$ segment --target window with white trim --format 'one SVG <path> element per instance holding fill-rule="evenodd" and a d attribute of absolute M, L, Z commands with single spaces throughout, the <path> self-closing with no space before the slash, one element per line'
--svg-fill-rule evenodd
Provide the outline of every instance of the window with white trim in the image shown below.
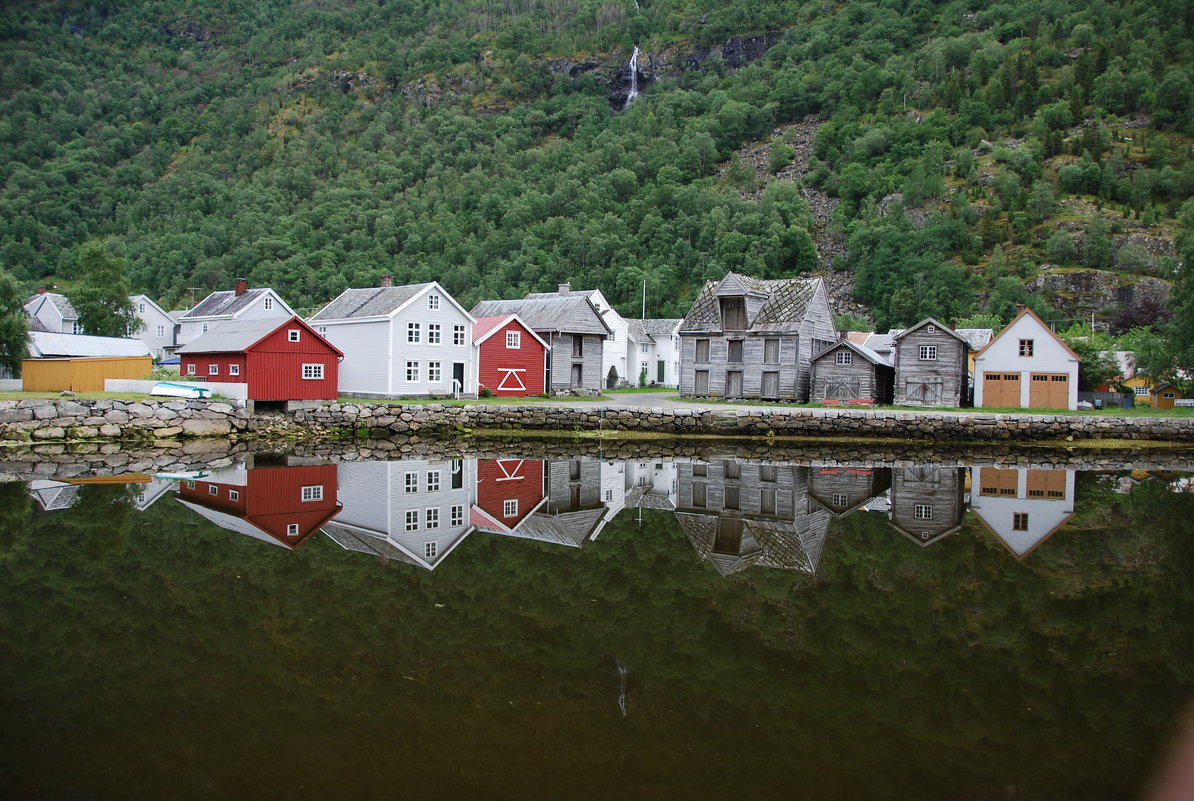
<path fill-rule="evenodd" d="M 934 334 L 937 330 L 935 325 L 930 324 L 926 326 L 926 332 L 930 334 Z"/>
<path fill-rule="evenodd" d="M 440 471 L 428 471 L 426 475 L 426 488 L 428 492 L 432 492 L 439 491 L 441 487 L 441 475 Z"/>
<path fill-rule="evenodd" d="M 1013 513 L 1013 530 L 1018 531 L 1027 531 L 1029 517 L 1028 513 L 1017 513 Z"/>
<path fill-rule="evenodd" d="M 421 340 L 421 324 L 416 322 L 408 322 L 408 326 L 407 339 L 408 343 L 419 343 Z"/>
<path fill-rule="evenodd" d="M 195 489 L 197 483 L 193 480 L 184 480 L 184 486 L 188 489 Z"/>
<path fill-rule="evenodd" d="M 919 360 L 937 360 L 937 346 L 933 345 L 923 345 L 919 347 Z"/>
<path fill-rule="evenodd" d="M 219 375 L 219 364 L 209 364 L 208 374 L 214 376 Z"/>
<path fill-rule="evenodd" d="M 427 340 L 428 344 L 436 345 L 441 344 L 441 324 L 437 323 L 428 323 Z"/>
<path fill-rule="evenodd" d="M 437 294 L 429 294 L 427 298 L 427 308 L 430 310 L 438 310 L 440 307 L 440 296 Z"/>
<path fill-rule="evenodd" d="M 292 524 L 287 524 L 287 536 L 290 537 L 298 536 L 300 532 L 298 524 Z"/>
<path fill-rule="evenodd" d="M 463 525 L 464 517 L 464 509 L 463 505 L 453 505 L 450 510 L 450 525 L 455 526 Z"/>
<path fill-rule="evenodd" d="M 219 489 L 218 485 L 212 484 L 208 484 L 208 490 L 210 495 L 219 495 Z"/>
<path fill-rule="evenodd" d="M 847 493 L 832 493 L 831 500 L 831 505 L 835 507 L 844 507 L 848 505 L 849 497 Z"/>
<path fill-rule="evenodd" d="M 933 505 L 917 504 L 914 507 L 914 518 L 920 520 L 929 520 L 933 519 Z"/>
<path fill-rule="evenodd" d="M 838 351 L 835 355 L 835 364 L 840 365 L 852 365 L 852 352 L 847 350 L 842 351 Z"/>
<path fill-rule="evenodd" d="M 404 494 L 410 494 L 417 493 L 418 489 L 418 474 L 414 472 L 408 472 L 404 474 Z"/>
<path fill-rule="evenodd" d="M 156 334 L 157 338 L 164 338 L 164 332 L 165 328 L 164 325 L 156 325 Z"/>
<path fill-rule="evenodd" d="M 440 514 L 439 508 L 427 508 L 424 513 L 425 515 L 425 529 L 434 529 L 439 528 Z"/>
<path fill-rule="evenodd" d="M 320 380 L 324 378 L 324 364 L 318 364 L 306 363 L 302 365 L 302 379 L 307 380 Z"/>
<path fill-rule="evenodd" d="M 231 488 L 228 493 L 228 497 L 230 501 L 239 501 L 239 492 Z"/>
<path fill-rule="evenodd" d="M 437 541 L 430 541 L 425 544 L 425 558 L 428 559 L 435 558 L 438 553 L 438 545 Z"/>
<path fill-rule="evenodd" d="M 288 329 L 287 334 L 287 338 L 288 342 L 299 342 L 301 338 L 301 333 L 300 329 Z"/>
<path fill-rule="evenodd" d="M 405 513 L 405 531 L 410 532 L 418 530 L 419 512 L 418 510 L 407 510 Z"/>
<path fill-rule="evenodd" d="M 515 517 L 518 513 L 518 499 L 509 499 L 503 501 L 503 517 Z"/>
<path fill-rule="evenodd" d="M 324 497 L 324 489 L 323 485 L 308 485 L 301 487 L 301 501 L 305 502 L 322 501 Z"/>
<path fill-rule="evenodd" d="M 453 325 L 453 339 L 452 344 L 457 346 L 465 344 L 465 326 L 461 325 Z"/>
<path fill-rule="evenodd" d="M 201 330 L 202 333 L 208 333 L 209 329 L 209 324 L 205 322 L 206 323 L 202 323 Z"/>
<path fill-rule="evenodd" d="M 428 361 L 428 382 L 433 383 L 439 383 L 442 379 L 442 371 L 441 362 L 437 361 Z"/>
<path fill-rule="evenodd" d="M 264 300 L 264 309 L 268 311 L 273 309 L 273 298 L 268 296 Z"/>
<path fill-rule="evenodd" d="M 193 362 L 187 365 L 186 373 L 189 375 L 196 375 L 196 366 Z"/>
<path fill-rule="evenodd" d="M 405 381 L 410 382 L 415 382 L 419 381 L 419 361 L 406 361 Z"/>
<path fill-rule="evenodd" d="M 138 302 L 138 313 L 144 314 L 146 310 L 146 306 L 144 302 Z"/>
<path fill-rule="evenodd" d="M 1147 386 L 1134 386 L 1133 391 L 1135 396 L 1148 396 L 1150 393 L 1150 388 Z"/>
<path fill-rule="evenodd" d="M 240 364 L 229 364 L 229 376 L 239 376 L 240 372 Z"/>
<path fill-rule="evenodd" d="M 642 343 L 640 347 L 641 348 L 640 352 L 643 354 L 649 353 L 649 345 L 646 343 Z"/>
<path fill-rule="evenodd" d="M 506 349 L 519 349 L 521 346 L 521 331 L 506 331 Z"/>

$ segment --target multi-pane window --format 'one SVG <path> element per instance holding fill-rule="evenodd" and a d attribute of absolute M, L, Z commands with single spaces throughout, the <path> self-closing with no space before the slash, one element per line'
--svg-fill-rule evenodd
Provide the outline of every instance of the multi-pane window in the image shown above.
<path fill-rule="evenodd" d="M 239 501 L 239 492 L 236 490 L 230 489 L 228 495 L 229 501 Z"/>
<path fill-rule="evenodd" d="M 1137 386 L 1133 388 L 1134 396 L 1148 396 L 1150 393 L 1150 388 L 1146 386 Z"/>
<path fill-rule="evenodd" d="M 780 357 L 780 340 L 775 338 L 764 339 L 764 356 L 763 361 L 767 364 L 778 364 Z"/>
<path fill-rule="evenodd" d="M 510 499 L 508 500 L 504 500 L 503 505 L 503 517 L 513 517 L 518 515 L 518 499 Z"/>
<path fill-rule="evenodd" d="M 914 507 L 914 518 L 920 520 L 929 520 L 933 519 L 933 505 L 916 504 Z"/>
<path fill-rule="evenodd" d="M 301 487 L 301 502 L 323 501 L 324 489 L 323 485 L 309 485 Z"/>
<path fill-rule="evenodd" d="M 420 333 L 421 324 L 416 322 L 409 322 L 408 325 L 407 339 L 408 343 L 419 343 L 421 340 L 421 331 Z"/>
<path fill-rule="evenodd" d="M 407 361 L 405 375 L 406 381 L 411 382 L 417 382 L 419 379 L 419 361 Z"/>
<path fill-rule="evenodd" d="M 710 361 L 710 339 L 697 339 L 695 349 L 695 361 L 699 363 L 706 363 Z"/>
<path fill-rule="evenodd" d="M 452 344 L 457 346 L 465 344 L 465 326 L 461 325 L 453 325 L 453 337 Z"/>
<path fill-rule="evenodd" d="M 1028 513 L 1013 513 L 1013 530 L 1018 531 L 1028 531 Z"/>
<path fill-rule="evenodd" d="M 937 346 L 933 345 L 923 345 L 919 347 L 919 360 L 937 360 Z"/>
<path fill-rule="evenodd" d="M 425 528 L 430 529 L 439 528 L 440 512 L 439 508 L 429 508 L 425 510 Z"/>
<path fill-rule="evenodd" d="M 418 492 L 418 474 L 414 472 L 408 472 L 404 474 L 404 494 L 412 494 Z"/>
<path fill-rule="evenodd" d="M 324 365 L 307 363 L 302 365 L 302 379 L 307 380 L 320 380 L 324 378 Z"/>
<path fill-rule="evenodd" d="M 209 375 L 219 375 L 219 364 L 209 364 Z"/>
<path fill-rule="evenodd" d="M 196 365 L 192 363 L 187 365 L 187 369 L 186 371 L 188 375 L 196 375 Z"/>
<path fill-rule="evenodd" d="M 240 372 L 240 364 L 229 364 L 229 376 L 239 376 Z"/>
<path fill-rule="evenodd" d="M 435 323 L 428 323 L 427 340 L 428 344 L 433 344 L 437 345 L 441 343 L 441 324 Z"/>
<path fill-rule="evenodd" d="M 209 494 L 214 495 L 219 495 L 219 486 L 211 483 L 208 487 Z"/>
<path fill-rule="evenodd" d="M 208 333 L 209 329 L 209 324 L 205 322 L 206 323 L 202 323 L 201 328 L 201 332 L 204 333 Z M 75 332 L 78 333 L 78 331 Z"/>
<path fill-rule="evenodd" d="M 436 557 L 438 552 L 438 545 L 437 541 L 430 541 L 425 544 L 425 558 L 430 559 Z"/>
<path fill-rule="evenodd" d="M 138 313 L 144 314 L 146 310 L 146 306 L 144 302 L 138 302 Z"/>
<path fill-rule="evenodd" d="M 297 536 L 300 532 L 298 524 L 292 524 L 287 524 L 287 536 L 290 537 Z"/>
<path fill-rule="evenodd" d="M 427 296 L 427 308 L 430 310 L 438 310 L 440 307 L 440 295 L 432 293 Z"/>
<path fill-rule="evenodd" d="M 405 513 L 405 531 L 410 532 L 418 530 L 419 520 L 419 510 L 407 510 Z"/>
<path fill-rule="evenodd" d="M 442 371 L 441 362 L 437 361 L 430 361 L 428 364 L 428 382 L 435 383 L 441 381 Z"/>
<path fill-rule="evenodd" d="M 428 492 L 439 491 L 441 487 L 441 475 L 440 471 L 428 471 L 426 475 L 426 487 Z"/>
<path fill-rule="evenodd" d="M 643 355 L 649 353 L 649 345 L 646 343 L 642 343 L 640 347 L 640 351 Z"/>
<path fill-rule="evenodd" d="M 159 338 L 163 338 L 165 329 L 164 325 L 157 325 L 156 328 L 156 336 Z"/>
<path fill-rule="evenodd" d="M 298 329 L 288 329 L 287 334 L 288 342 L 299 342 L 301 338 L 301 331 Z"/>
<path fill-rule="evenodd" d="M 453 505 L 450 510 L 450 525 L 455 526 L 463 525 L 464 515 L 464 509 L 463 505 Z"/>
<path fill-rule="evenodd" d="M 930 334 L 935 334 L 937 329 L 935 325 L 930 324 L 926 326 L 926 332 Z"/>
<path fill-rule="evenodd" d="M 839 351 L 835 354 L 835 364 L 840 365 L 848 365 L 852 364 L 852 352 L 847 350 Z"/>
<path fill-rule="evenodd" d="M 1024 357 L 1032 357 L 1034 354 L 1034 339 L 1021 339 L 1019 342 L 1019 356 Z"/>
<path fill-rule="evenodd" d="M 264 300 L 264 310 L 273 310 L 273 298 L 267 296 Z"/>
<path fill-rule="evenodd" d="M 519 349 L 521 340 L 521 331 L 506 331 L 506 349 Z"/>
<path fill-rule="evenodd" d="M 847 493 L 832 493 L 831 500 L 831 505 L 836 508 L 843 508 L 847 506 L 849 501 L 849 497 Z"/>

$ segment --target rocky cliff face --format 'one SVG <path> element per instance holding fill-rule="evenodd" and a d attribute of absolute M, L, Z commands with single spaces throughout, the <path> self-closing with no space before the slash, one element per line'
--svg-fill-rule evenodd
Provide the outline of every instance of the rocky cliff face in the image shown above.
<path fill-rule="evenodd" d="M 1151 277 L 1125 276 L 1108 271 L 1080 268 L 1059 268 L 1047 266 L 1035 279 L 1027 284 L 1029 291 L 1043 296 L 1051 307 L 1073 318 L 1085 317 L 1093 311 L 1102 314 L 1106 310 L 1113 313 L 1137 307 L 1160 307 L 1169 296 L 1170 283 L 1162 279 Z"/>

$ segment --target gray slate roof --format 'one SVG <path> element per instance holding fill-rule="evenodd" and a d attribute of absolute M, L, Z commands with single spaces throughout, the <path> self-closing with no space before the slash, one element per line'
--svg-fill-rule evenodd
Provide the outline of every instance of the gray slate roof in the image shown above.
<path fill-rule="evenodd" d="M 631 319 L 627 320 L 629 336 L 634 340 L 642 342 L 649 337 L 670 335 L 681 319 L 647 319 L 643 320 Z"/>
<path fill-rule="evenodd" d="M 284 321 L 277 318 L 246 320 L 232 320 L 218 325 L 210 331 L 178 349 L 177 354 L 199 353 L 241 352 L 290 321 Z"/>
<path fill-rule="evenodd" d="M 36 294 L 31 297 L 26 301 L 25 305 L 28 306 L 38 300 L 43 299 L 54 304 L 54 305 L 65 320 L 77 320 L 79 315 L 69 300 L 66 296 L 58 293 L 45 292 Z"/>
<path fill-rule="evenodd" d="M 194 307 L 183 314 L 179 320 L 189 320 L 204 317 L 233 315 L 247 307 L 271 290 L 262 288 L 258 289 L 249 289 L 238 297 L 233 290 L 215 291 Z"/>
<path fill-rule="evenodd" d="M 391 287 L 382 287 L 351 289 L 347 290 L 309 319 L 313 322 L 346 319 L 373 317 L 389 315 L 420 292 L 430 286 L 431 282 Z"/>
<path fill-rule="evenodd" d="M 92 336 L 30 330 L 28 349 L 31 358 L 63 358 L 68 357 L 83 358 L 151 356 L 150 350 L 145 343 L 136 339 Z"/>
<path fill-rule="evenodd" d="M 613 334 L 585 294 L 571 293 L 564 295 L 553 293 L 550 297 L 515 300 L 492 300 L 479 302 L 471 311 L 472 317 L 489 317 L 516 314 L 535 332 L 591 334 L 607 337 Z"/>
<path fill-rule="evenodd" d="M 969 341 L 959 333 L 934 318 L 929 317 L 924 319 L 908 328 L 901 331 L 894 336 L 894 340 L 900 339 L 925 325 L 931 324 L 936 326 L 938 330 L 948 334 L 964 342 L 969 346 Z"/>
<path fill-rule="evenodd" d="M 994 335 L 993 329 L 987 328 L 960 328 L 953 331 L 968 342 L 969 349 L 975 351 L 980 350 L 988 344 Z"/>
<path fill-rule="evenodd" d="M 722 281 L 709 281 L 701 290 L 681 325 L 680 331 L 721 332 L 722 326 L 719 297 L 737 295 L 744 291 L 749 294 L 764 296 L 766 300 L 751 322 L 748 331 L 792 330 L 803 321 L 815 292 L 821 283 L 821 278 L 758 279 L 730 272 Z"/>
<path fill-rule="evenodd" d="M 840 340 L 813 357 L 812 361 L 817 361 L 829 353 L 843 346 L 855 352 L 873 364 L 887 367 L 895 369 L 892 362 L 867 346 L 853 342 L 848 340 Z"/>

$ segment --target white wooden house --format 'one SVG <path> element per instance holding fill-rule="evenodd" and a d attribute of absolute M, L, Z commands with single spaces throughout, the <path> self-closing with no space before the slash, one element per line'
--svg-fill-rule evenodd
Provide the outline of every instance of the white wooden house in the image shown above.
<path fill-rule="evenodd" d="M 323 532 L 345 549 L 375 555 L 434 571 L 471 532 L 470 510 L 476 499 L 476 459 L 445 459 L 384 462 L 350 462 L 339 465 L 339 500 L 343 507 L 335 520 L 324 525 Z"/>
<path fill-rule="evenodd" d="M 993 408 L 1043 408 L 1076 409 L 1078 397 L 1078 373 L 1080 358 L 1028 307 L 1020 306 L 1016 317 L 975 356 L 974 406 Z"/>
<path fill-rule="evenodd" d="M 30 319 L 30 330 L 56 333 L 80 334 L 84 331 L 78 321 L 79 315 L 65 295 L 42 290 L 30 298 L 24 305 L 25 310 Z"/>
<path fill-rule="evenodd" d="M 129 336 L 137 338 L 146 344 L 156 359 L 161 359 L 170 355 L 177 346 L 176 323 L 169 313 L 145 294 L 137 294 L 129 297 L 140 324 L 136 329 L 129 332 Z"/>
<path fill-rule="evenodd" d="M 973 469 L 970 509 L 984 526 L 1018 559 L 1024 559 L 1066 523 L 1075 513 L 1075 470 L 1042 470 L 1038 469 L 981 467 Z"/>
<path fill-rule="evenodd" d="M 633 384 L 637 384 L 641 375 L 645 373 L 646 383 L 664 387 L 677 387 L 679 383 L 680 355 L 679 327 L 682 319 L 658 319 L 628 320 L 631 366 L 635 369 L 628 379 Z"/>
<path fill-rule="evenodd" d="M 213 292 L 192 308 L 177 317 L 176 347 L 185 345 L 227 321 L 276 318 L 280 321 L 297 315 L 271 288 L 249 288 L 245 279 L 241 278 L 236 280 L 235 289 Z"/>
<path fill-rule="evenodd" d="M 383 287 L 348 289 L 307 321 L 345 355 L 339 371 L 341 393 L 367 397 L 391 397 L 447 395 L 475 396 L 477 392 L 477 369 L 474 362 L 473 327 L 476 319 L 436 282 L 391 287 L 383 277 Z"/>

